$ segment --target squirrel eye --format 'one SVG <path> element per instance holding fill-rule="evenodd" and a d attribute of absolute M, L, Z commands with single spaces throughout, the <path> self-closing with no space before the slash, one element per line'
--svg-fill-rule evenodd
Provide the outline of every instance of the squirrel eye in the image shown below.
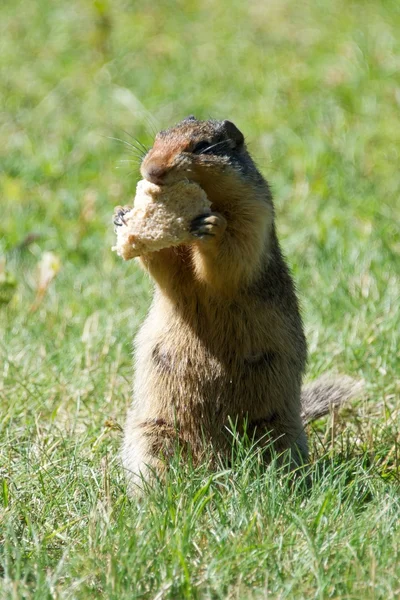
<path fill-rule="evenodd" d="M 199 154 L 206 150 L 206 149 L 210 147 L 210 143 L 206 141 L 199 141 L 194 147 L 192 151 L 192 153 L 197 154 Z"/>

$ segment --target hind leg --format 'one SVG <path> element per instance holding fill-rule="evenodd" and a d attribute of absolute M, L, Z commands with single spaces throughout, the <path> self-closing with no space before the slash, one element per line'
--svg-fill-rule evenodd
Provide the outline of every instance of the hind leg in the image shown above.
<path fill-rule="evenodd" d="M 271 418 L 250 423 L 250 434 L 255 441 L 259 440 L 259 445 L 267 447 L 273 445 L 271 451 L 266 450 L 265 457 L 266 462 L 270 461 L 273 455 L 277 454 L 279 464 L 287 464 L 293 470 L 308 462 L 308 446 L 306 433 L 300 415 L 296 418 L 294 415 L 281 414 L 283 415 L 276 414 Z"/>
<path fill-rule="evenodd" d="M 301 425 L 301 429 L 295 438 L 292 442 L 290 448 L 290 460 L 291 468 L 296 468 L 305 465 L 308 461 L 309 456 L 308 449 L 308 444 L 307 437 L 306 433 L 302 424 Z"/>
<path fill-rule="evenodd" d="M 129 493 L 134 494 L 143 490 L 143 484 L 150 482 L 153 477 L 162 477 L 166 469 L 167 462 L 174 454 L 177 442 L 176 431 L 161 419 L 150 419 L 146 421 L 136 421 L 128 416 L 121 453 L 122 463 L 127 476 Z"/>

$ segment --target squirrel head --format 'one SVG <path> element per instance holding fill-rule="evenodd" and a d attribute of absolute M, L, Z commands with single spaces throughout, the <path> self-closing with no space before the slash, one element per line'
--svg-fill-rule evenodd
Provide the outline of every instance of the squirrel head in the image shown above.
<path fill-rule="evenodd" d="M 238 201 L 243 208 L 244 198 L 272 206 L 268 184 L 258 170 L 247 149 L 244 137 L 240 130 L 229 120 L 199 120 L 191 115 L 169 129 L 161 131 L 156 135 L 153 146 L 145 156 L 140 169 L 143 178 L 158 185 L 167 185 L 185 179 L 195 182 L 203 188 L 212 204 L 214 210 L 219 210 L 226 214 Z"/>
<path fill-rule="evenodd" d="M 141 176 L 149 181 L 158 185 L 166 185 L 184 179 L 197 182 L 210 196 L 215 189 L 226 189 L 226 185 L 238 187 L 245 176 L 251 172 L 260 176 L 246 148 L 244 137 L 240 130 L 230 121 L 206 120 L 198 120 L 193 116 L 189 116 L 173 127 L 159 132 L 155 138 L 153 146 L 146 155 L 141 166 Z"/>

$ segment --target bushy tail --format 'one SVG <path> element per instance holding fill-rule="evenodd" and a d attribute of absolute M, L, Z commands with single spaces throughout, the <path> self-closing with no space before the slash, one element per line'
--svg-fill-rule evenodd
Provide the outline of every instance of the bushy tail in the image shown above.
<path fill-rule="evenodd" d="M 301 399 L 302 409 L 301 413 L 304 424 L 306 424 L 329 413 L 331 407 L 335 406 L 339 406 L 356 396 L 360 394 L 363 388 L 363 381 L 353 379 L 347 376 L 341 376 L 335 377 L 323 375 L 315 381 L 304 386 L 301 393 Z"/>

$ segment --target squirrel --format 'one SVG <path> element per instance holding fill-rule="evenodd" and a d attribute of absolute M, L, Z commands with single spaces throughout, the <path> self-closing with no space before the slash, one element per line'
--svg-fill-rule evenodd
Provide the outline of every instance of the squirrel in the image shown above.
<path fill-rule="evenodd" d="M 191 223 L 192 243 L 145 254 L 137 259 L 155 282 L 153 302 L 135 342 L 134 400 L 127 417 L 121 455 L 130 485 L 138 485 L 152 473 L 162 474 L 177 444 L 189 450 L 193 461 L 200 462 L 210 447 L 214 456 L 230 457 L 232 436 L 229 432 L 233 423 L 238 433 L 245 432 L 257 445 L 266 446 L 271 439 L 277 454 L 289 456 L 290 465 L 295 467 L 308 461 L 308 448 L 305 424 L 329 412 L 330 406 L 344 403 L 360 389 L 360 384 L 347 376 L 332 380 L 324 376 L 308 386 L 301 387 L 307 360 L 307 346 L 294 283 L 280 248 L 275 227 L 274 207 L 269 185 L 257 168 L 248 150 L 242 132 L 229 120 L 200 120 L 189 116 L 175 126 L 157 134 L 153 146 L 144 157 L 140 170 L 144 179 L 161 186 L 185 179 L 197 183 L 206 193 L 211 203 L 212 214 L 199 215 Z M 117 207 L 114 216 L 115 227 L 124 227 L 124 215 L 131 207 Z M 268 450 L 262 454 L 269 460 Z"/>

